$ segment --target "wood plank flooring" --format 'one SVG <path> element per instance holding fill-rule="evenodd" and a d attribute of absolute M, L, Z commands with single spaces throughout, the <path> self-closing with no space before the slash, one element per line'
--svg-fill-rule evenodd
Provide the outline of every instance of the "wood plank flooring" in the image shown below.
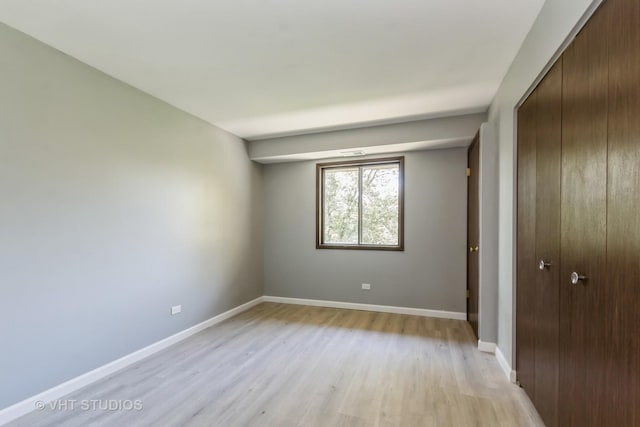
<path fill-rule="evenodd" d="M 265 303 L 215 326 L 65 398 L 78 401 L 74 410 L 48 409 L 31 413 L 8 425 L 15 426 L 342 426 L 536 426 L 543 425 L 521 389 L 507 381 L 493 356 L 478 351 L 469 325 L 463 321 L 317 307 Z M 141 400 L 143 410 L 84 410 L 79 403 L 91 400 L 114 401 Z"/>

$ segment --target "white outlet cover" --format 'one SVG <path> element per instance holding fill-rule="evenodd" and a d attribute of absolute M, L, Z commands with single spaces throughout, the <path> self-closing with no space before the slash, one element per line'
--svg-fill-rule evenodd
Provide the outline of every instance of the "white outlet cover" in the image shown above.
<path fill-rule="evenodd" d="M 362 289 L 365 290 L 370 290 L 371 288 L 371 284 L 365 283 L 362 284 Z"/>
<path fill-rule="evenodd" d="M 171 314 L 173 315 L 181 313 L 182 309 L 182 306 L 180 305 L 176 305 L 178 306 L 172 306 L 171 309 Z"/>

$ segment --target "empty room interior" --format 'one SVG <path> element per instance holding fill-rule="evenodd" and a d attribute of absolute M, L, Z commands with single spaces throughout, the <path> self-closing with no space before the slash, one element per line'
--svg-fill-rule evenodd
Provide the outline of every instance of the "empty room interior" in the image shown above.
<path fill-rule="evenodd" d="M 161 0 L 0 0 L 0 426 L 461 426 L 640 427 L 640 2 L 636 0 L 301 0 Z"/>

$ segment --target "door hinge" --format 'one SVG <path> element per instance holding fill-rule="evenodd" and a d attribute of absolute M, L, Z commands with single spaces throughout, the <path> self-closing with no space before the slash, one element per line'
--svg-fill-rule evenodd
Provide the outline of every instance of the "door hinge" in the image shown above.
<path fill-rule="evenodd" d="M 466 176 L 469 177 L 471 176 L 471 168 L 466 168 Z"/>
<path fill-rule="evenodd" d="M 470 292 L 470 290 L 466 290 L 466 298 L 469 299 L 471 295 Z"/>

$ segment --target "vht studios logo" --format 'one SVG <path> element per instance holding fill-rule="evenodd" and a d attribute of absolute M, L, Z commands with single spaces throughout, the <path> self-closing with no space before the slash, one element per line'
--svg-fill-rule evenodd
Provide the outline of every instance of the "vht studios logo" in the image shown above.
<path fill-rule="evenodd" d="M 139 411 L 143 409 L 143 402 L 140 400 L 85 400 L 66 399 L 62 400 L 54 400 L 49 402 L 39 401 L 35 402 L 35 408 L 38 410 L 42 410 L 49 409 L 55 411 L 71 411 L 75 410 L 88 411 Z"/>

